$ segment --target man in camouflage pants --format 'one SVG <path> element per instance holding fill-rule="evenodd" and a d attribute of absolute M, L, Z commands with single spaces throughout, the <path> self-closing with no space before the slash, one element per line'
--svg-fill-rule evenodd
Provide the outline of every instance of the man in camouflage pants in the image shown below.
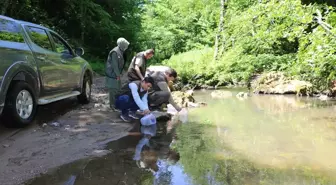
<path fill-rule="evenodd" d="M 105 70 L 106 78 L 106 86 L 109 90 L 109 98 L 110 108 L 115 111 L 117 111 L 115 108 L 115 97 L 121 87 L 121 77 L 125 61 L 124 60 L 123 54 L 127 49 L 129 45 L 129 42 L 125 39 L 120 37 L 117 41 L 117 46 L 109 52 L 108 58 L 106 64 Z"/>

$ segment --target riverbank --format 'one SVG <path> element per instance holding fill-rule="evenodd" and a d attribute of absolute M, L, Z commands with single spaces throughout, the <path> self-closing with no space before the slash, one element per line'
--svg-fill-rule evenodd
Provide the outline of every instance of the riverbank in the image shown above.
<path fill-rule="evenodd" d="M 137 132 L 139 131 L 138 122 L 126 123 L 119 118 L 119 113 L 111 111 L 109 107 L 109 100 L 107 90 L 105 87 L 105 77 L 96 75 L 92 88 L 92 100 L 90 104 L 84 105 L 77 104 L 77 99 L 75 98 L 57 102 L 49 106 L 41 106 L 38 113 L 53 114 L 57 112 L 52 108 L 65 109 L 65 107 L 72 107 L 62 114 L 49 121 L 40 120 L 38 115 L 36 122 L 27 127 L 2 137 L 0 132 L 0 185 L 18 185 L 29 179 L 49 172 L 62 165 L 81 159 L 95 157 L 105 155 L 111 151 L 105 149 L 106 144 L 128 135 L 130 130 Z M 173 92 L 174 98 L 180 106 L 197 106 L 191 94 L 180 92 Z M 161 119 L 166 120 L 170 118 L 170 114 L 159 112 L 155 113 Z M 125 74 L 121 80 L 126 81 Z M 48 117 L 47 114 L 42 117 Z"/>
<path fill-rule="evenodd" d="M 283 94 L 294 94 L 300 96 L 310 96 L 319 97 L 324 100 L 328 100 L 330 96 L 331 97 L 336 97 L 336 80 L 330 82 L 327 89 L 321 89 L 313 84 L 307 81 L 299 80 L 299 78 L 291 77 L 287 75 L 283 72 L 279 72 L 273 71 L 260 74 L 255 74 L 249 77 L 248 81 L 233 81 L 222 83 L 215 79 L 208 79 L 202 74 L 191 76 L 186 75 L 183 72 L 178 74 L 181 76 L 179 81 L 175 84 L 175 88 L 179 90 L 198 89 L 205 89 L 212 90 L 210 89 L 231 88 L 244 88 L 251 92 L 255 94 Z M 213 83 L 209 83 L 210 80 Z"/>
<path fill-rule="evenodd" d="M 126 135 L 133 126 L 132 124 L 122 122 L 119 118 L 119 114 L 109 110 L 107 99 L 107 94 L 104 88 L 105 84 L 105 79 L 101 77 L 95 78 L 92 93 L 92 102 L 87 105 L 78 105 L 76 99 L 63 100 L 67 103 L 60 102 L 56 102 L 53 106 L 73 107 L 73 109 L 64 114 L 57 117 L 53 120 L 45 122 L 36 121 L 40 124 L 33 124 L 26 128 L 20 130 L 0 140 L 0 185 L 18 185 L 38 175 L 43 174 L 59 166 L 79 159 L 104 155 L 110 151 L 105 151 L 105 144 L 109 142 L 120 138 Z M 54 110 L 50 109 L 49 111 L 42 111 L 46 114 L 53 114 Z M 50 106 L 46 106 L 39 109 L 45 109 L 50 108 Z"/>

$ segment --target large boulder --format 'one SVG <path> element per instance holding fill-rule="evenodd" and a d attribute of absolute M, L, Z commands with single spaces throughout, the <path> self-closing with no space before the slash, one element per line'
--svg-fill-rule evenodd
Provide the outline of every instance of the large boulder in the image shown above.
<path fill-rule="evenodd" d="M 251 87 L 254 93 L 273 94 L 295 94 L 299 95 L 306 94 L 310 94 L 312 91 L 312 84 L 308 82 L 292 79 L 286 77 L 283 73 L 279 72 L 269 72 L 271 73 L 266 73 L 261 75 L 251 83 Z"/>
<path fill-rule="evenodd" d="M 147 74 L 151 74 L 151 73 L 159 71 L 160 72 L 164 72 L 170 68 L 167 66 L 148 66 L 150 67 L 146 68 L 146 76 Z"/>

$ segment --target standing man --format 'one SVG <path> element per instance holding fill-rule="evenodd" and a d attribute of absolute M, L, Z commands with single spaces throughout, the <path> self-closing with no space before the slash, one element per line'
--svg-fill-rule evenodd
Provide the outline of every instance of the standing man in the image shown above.
<path fill-rule="evenodd" d="M 153 57 L 154 53 L 154 51 L 153 49 L 149 49 L 145 51 L 139 53 L 134 56 L 130 65 L 128 69 L 128 79 L 130 82 L 140 80 L 140 81 L 144 79 L 146 71 L 146 67 L 147 61 L 148 60 Z"/>
<path fill-rule="evenodd" d="M 120 118 L 126 122 L 130 122 L 132 117 L 134 119 L 139 119 L 136 114 L 136 112 L 139 108 L 145 115 L 149 113 L 150 113 L 150 111 L 148 107 L 148 91 L 152 86 L 154 82 L 153 78 L 151 77 L 145 77 L 144 80 L 140 81 L 134 81 L 124 85 L 123 86 L 118 94 L 118 96 L 116 102 L 116 108 L 120 109 L 121 113 Z"/>
<path fill-rule="evenodd" d="M 117 46 L 109 52 L 108 58 L 106 64 L 105 70 L 106 78 L 106 86 L 109 90 L 109 98 L 110 108 L 115 111 L 116 111 L 115 106 L 115 97 L 121 87 L 121 81 L 120 79 L 123 69 L 125 63 L 123 55 L 129 45 L 129 42 L 125 39 L 120 37 L 117 41 Z"/>

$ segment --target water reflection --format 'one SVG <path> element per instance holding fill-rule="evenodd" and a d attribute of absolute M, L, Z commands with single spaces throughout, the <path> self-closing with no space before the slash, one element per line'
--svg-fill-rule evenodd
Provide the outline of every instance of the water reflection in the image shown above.
<path fill-rule="evenodd" d="M 184 124 L 178 136 L 185 135 L 201 135 L 201 137 L 185 138 L 181 136 L 178 148 L 181 155 L 181 162 L 186 172 L 194 178 L 198 184 L 210 184 L 203 179 L 207 175 L 209 170 L 218 182 L 225 182 L 231 184 L 336 184 L 335 176 L 336 172 L 336 162 L 332 160 L 336 150 L 335 138 L 336 134 L 335 126 L 334 102 L 323 102 L 316 99 L 300 98 L 293 96 L 254 96 L 243 101 L 233 98 L 214 101 L 202 95 L 204 101 L 208 102 L 208 107 L 196 110 L 190 116 L 194 123 L 192 128 Z M 207 170 L 196 170 L 199 165 L 204 165 Z M 217 163 L 220 167 L 218 171 L 211 170 Z M 206 165 L 203 161 L 207 161 Z"/>
<path fill-rule="evenodd" d="M 189 180 L 187 175 L 183 173 L 183 168 L 178 163 L 180 156 L 174 148 L 175 143 L 177 138 L 175 132 L 176 126 L 180 124 L 178 120 L 174 115 L 161 129 L 161 134 L 169 137 L 162 138 L 160 137 L 155 140 L 151 138 L 156 135 L 157 124 L 148 126 L 142 125 L 140 130 L 142 138 L 139 141 L 135 149 L 135 154 L 132 160 L 136 160 L 139 168 L 149 169 L 153 175 L 153 180 L 151 183 L 151 178 L 147 179 L 146 184 L 162 185 L 171 184 L 188 185 Z"/>
<path fill-rule="evenodd" d="M 336 162 L 333 158 L 336 151 L 336 119 L 334 102 L 323 102 L 316 99 L 299 98 L 294 96 L 253 96 L 243 100 L 239 100 L 234 96 L 223 100 L 213 99 L 208 96 L 209 92 L 197 94 L 197 99 L 208 103 L 207 107 L 190 110 L 189 118 L 190 122 L 186 124 L 179 124 L 173 119 L 167 122 L 158 122 L 155 133 L 148 137 L 143 129 L 137 129 L 138 133 L 131 133 L 126 137 L 108 144 L 107 149 L 112 150 L 107 156 L 70 164 L 63 166 L 53 174 L 45 175 L 32 181 L 31 185 L 60 184 L 73 181 L 75 185 L 118 184 L 163 185 L 219 185 L 223 184 L 240 185 L 276 184 L 277 185 L 336 184 Z"/>

